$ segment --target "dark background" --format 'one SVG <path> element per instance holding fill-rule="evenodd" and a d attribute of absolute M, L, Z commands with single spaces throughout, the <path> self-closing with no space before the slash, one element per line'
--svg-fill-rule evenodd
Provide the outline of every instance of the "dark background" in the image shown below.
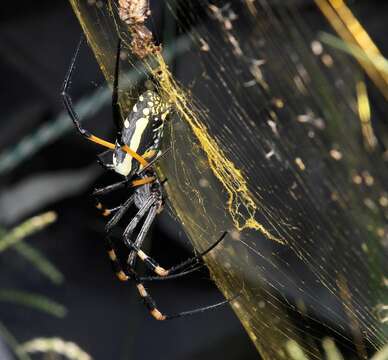
<path fill-rule="evenodd" d="M 148 315 L 132 285 L 120 283 L 114 277 L 105 254 L 103 242 L 103 221 L 95 209 L 90 193 L 94 186 L 106 182 L 106 176 L 102 175 L 71 191 L 71 195 L 61 195 L 58 187 L 58 201 L 41 206 L 21 217 L 5 221 L 3 225 L 8 227 L 27 217 L 46 210 L 55 210 L 59 217 L 57 223 L 27 240 L 43 252 L 65 275 L 65 283 L 59 286 L 53 286 L 12 250 L 0 255 L 0 287 L 15 288 L 43 294 L 65 305 L 69 311 L 65 319 L 55 319 L 36 311 L 15 305 L 0 303 L 0 320 L 21 343 L 32 338 L 58 336 L 76 343 L 96 359 L 211 359 L 257 359 L 258 355 L 232 311 L 227 307 L 217 311 L 169 322 L 156 322 Z M 15 144 L 28 134 L 49 121 L 63 109 L 60 97 L 60 90 L 68 66 L 81 32 L 80 26 L 67 1 L 41 1 L 3 2 L 0 17 L 0 102 L 1 106 L 0 147 L 1 151 Z M 75 131 L 71 131 L 50 145 L 46 146 L 31 158 L 1 177 L 1 193 L 10 193 L 25 179 L 46 173 L 55 174 L 66 169 L 75 175 L 94 164 L 99 148 L 81 139 Z M 163 310 L 170 313 L 187 310 L 218 301 L 222 298 L 205 271 L 184 279 L 150 285 L 150 290 Z M 165 265 L 174 264 L 190 256 L 191 249 L 180 228 L 165 211 L 154 226 L 151 251 Z M 102 76 L 91 52 L 85 48 L 82 52 L 72 90 L 74 100 L 95 90 L 97 84 L 102 84 Z M 384 1 L 360 1 L 356 3 L 361 19 L 376 42 L 384 49 Z M 85 126 L 105 138 L 112 138 L 111 114 L 108 106 L 94 117 L 85 122 Z M 320 16 L 310 1 L 298 1 L 303 16 L 311 23 Z M 163 26 L 162 11 L 156 7 L 164 2 L 153 2 L 154 22 Z M 55 188 L 55 180 L 49 186 Z"/>

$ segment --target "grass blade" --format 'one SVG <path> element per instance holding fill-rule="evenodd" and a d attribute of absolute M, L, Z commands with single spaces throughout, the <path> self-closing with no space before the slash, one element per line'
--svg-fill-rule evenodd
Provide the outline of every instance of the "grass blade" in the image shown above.
<path fill-rule="evenodd" d="M 67 314 L 67 309 L 62 305 L 44 296 L 18 290 L 10 289 L 0 289 L 0 301 L 17 304 L 32 308 L 51 315 L 57 317 L 62 318 Z"/>
<path fill-rule="evenodd" d="M 0 321 L 0 334 L 1 336 L 14 353 L 19 360 L 32 360 L 31 358 L 24 349 L 20 347 L 19 343 L 17 341 L 14 337 L 2 323 Z"/>
<path fill-rule="evenodd" d="M 57 217 L 55 212 L 50 211 L 37 216 L 32 217 L 27 220 L 9 231 L 0 239 L 0 253 L 4 251 L 13 246 L 21 241 L 25 238 L 39 231 L 55 221 Z"/>
<path fill-rule="evenodd" d="M 44 255 L 39 251 L 28 244 L 23 242 L 15 244 L 14 249 L 23 257 L 28 261 L 33 264 L 34 267 L 45 276 L 50 279 L 53 283 L 57 285 L 62 284 L 64 280 L 64 276 Z"/>

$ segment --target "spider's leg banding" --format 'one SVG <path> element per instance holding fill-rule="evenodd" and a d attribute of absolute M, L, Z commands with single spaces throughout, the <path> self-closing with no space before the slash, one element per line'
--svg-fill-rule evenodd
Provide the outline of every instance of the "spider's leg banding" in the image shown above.
<path fill-rule="evenodd" d="M 145 306 L 146 306 L 150 314 L 154 318 L 159 321 L 168 320 L 176 318 L 188 316 L 203 312 L 210 310 L 214 310 L 229 303 L 235 299 L 238 295 L 230 299 L 225 300 L 221 302 L 208 306 L 202 307 L 188 311 L 181 312 L 176 314 L 170 315 L 165 314 L 158 309 L 156 303 L 146 289 L 144 285 L 140 280 L 134 272 L 132 275 L 135 278 L 136 286 Z"/>
<path fill-rule="evenodd" d="M 144 222 L 138 235 L 134 243 L 135 247 L 141 248 L 145 238 L 156 216 L 157 212 L 156 206 L 152 206 L 149 210 L 149 211 Z M 132 269 L 134 266 L 135 262 L 137 253 L 135 251 L 131 251 L 128 257 L 127 263 Z"/>
<path fill-rule="evenodd" d="M 135 271 L 131 268 L 129 266 L 127 271 L 125 271 L 118 258 L 112 241 L 109 235 L 106 238 L 106 250 L 112 266 L 113 271 L 117 278 L 121 281 L 128 281 L 131 275 L 135 274 Z M 140 282 L 147 282 L 163 280 L 171 280 L 183 277 L 201 269 L 205 265 L 201 264 L 193 267 L 189 270 L 177 274 L 173 274 L 165 277 L 137 277 Z"/>
<path fill-rule="evenodd" d="M 206 264 L 200 263 L 195 266 L 193 266 L 189 269 L 182 272 L 177 273 L 169 275 L 163 277 L 157 276 L 144 276 L 139 278 L 142 282 L 163 281 L 168 280 L 175 279 L 186 276 L 192 273 L 202 269 L 206 266 L 204 265 Z"/>
<path fill-rule="evenodd" d="M 170 268 L 171 269 L 166 269 L 160 266 L 154 259 L 150 257 L 135 244 L 136 243 L 126 242 L 128 246 L 134 250 L 139 258 L 144 262 L 147 267 L 158 275 L 162 277 L 170 275 L 177 272 L 179 270 L 184 269 L 193 265 L 197 263 L 202 260 L 202 257 L 208 253 L 218 245 L 226 236 L 227 232 L 224 232 L 220 238 L 213 244 L 207 249 L 201 253 L 177 265 Z"/>
<path fill-rule="evenodd" d="M 124 270 L 121 265 L 117 256 L 112 242 L 109 236 L 107 236 L 106 239 L 106 247 L 108 255 L 109 258 L 114 272 L 117 278 L 121 281 L 128 281 L 129 277 Z"/>
<path fill-rule="evenodd" d="M 117 211 L 122 207 L 121 205 L 113 208 L 108 208 L 99 201 L 96 198 L 96 208 L 100 211 L 103 216 L 107 217 L 111 215 L 113 213 Z"/>

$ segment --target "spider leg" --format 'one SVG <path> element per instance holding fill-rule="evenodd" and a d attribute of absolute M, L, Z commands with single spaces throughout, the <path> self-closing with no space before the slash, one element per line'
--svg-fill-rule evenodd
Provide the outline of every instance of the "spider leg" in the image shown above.
<path fill-rule="evenodd" d="M 159 276 L 164 277 L 176 272 L 181 269 L 192 266 L 202 260 L 202 257 L 212 250 L 215 247 L 225 238 L 227 232 L 224 232 L 220 238 L 213 244 L 203 252 L 177 265 L 170 268 L 171 269 L 166 269 L 160 266 L 154 259 L 150 257 L 139 248 L 136 244 L 129 241 L 129 239 L 125 238 L 126 245 L 136 252 L 137 256 L 141 259 L 150 270 L 154 272 Z"/>
<path fill-rule="evenodd" d="M 141 248 L 145 238 L 156 216 L 157 210 L 156 211 L 156 206 L 152 206 L 149 210 L 145 220 L 134 243 L 135 247 Z M 129 267 L 133 268 L 135 264 L 136 256 L 137 255 L 136 251 L 131 251 L 128 257 L 127 263 Z M 126 234 L 125 234 L 129 239 L 130 233 Z"/>
<path fill-rule="evenodd" d="M 99 196 L 104 195 L 119 189 L 123 188 L 127 185 L 129 181 L 126 178 L 125 180 L 112 184 L 102 188 L 95 189 L 92 194 L 94 196 Z"/>
<path fill-rule="evenodd" d="M 144 285 L 142 278 L 138 277 L 135 271 L 131 269 L 128 274 L 125 273 L 118 259 L 112 243 L 109 237 L 107 237 L 107 246 L 108 254 L 112 264 L 114 270 L 117 277 L 120 281 L 127 281 L 134 277 L 137 289 L 142 299 L 144 304 L 147 308 L 151 316 L 160 321 L 172 319 L 181 317 L 188 316 L 198 313 L 204 312 L 210 310 L 214 310 L 233 301 L 236 297 L 208 306 L 203 307 L 188 311 L 182 312 L 176 314 L 170 315 L 163 314 L 157 307 L 156 303 L 149 293 L 147 291 Z M 185 273 L 177 274 L 164 278 L 165 280 L 175 278 L 182 276 L 187 275 L 188 272 Z M 197 268 L 193 268 L 192 271 L 198 270 Z"/>
<path fill-rule="evenodd" d="M 146 289 L 142 281 L 137 277 L 136 273 L 133 272 L 132 275 L 135 280 L 137 289 L 142 299 L 144 304 L 147 308 L 151 316 L 160 321 L 172 319 L 181 317 L 188 316 L 198 313 L 204 312 L 210 310 L 214 310 L 233 301 L 236 297 L 229 299 L 223 301 L 209 306 L 202 307 L 188 311 L 177 313 L 178 314 L 169 315 L 162 313 L 157 307 L 156 303 Z"/>
<path fill-rule="evenodd" d="M 92 195 L 95 196 L 101 196 L 120 189 L 126 187 L 135 187 L 143 185 L 155 181 L 155 177 L 142 177 L 144 178 L 132 180 L 126 179 L 102 188 L 98 188 L 93 191 Z"/>
<path fill-rule="evenodd" d="M 92 196 L 95 198 L 96 202 L 96 208 L 101 211 L 103 216 L 109 216 L 114 212 L 118 211 L 119 210 L 124 206 L 120 205 L 111 209 L 109 209 L 103 205 L 99 198 L 101 196 L 122 188 L 127 187 L 129 186 L 130 182 L 127 178 L 126 180 L 121 181 L 107 186 L 102 188 L 96 189 L 93 191 Z M 127 205 L 125 204 L 127 203 L 123 204 L 127 206 L 130 206 L 133 201 L 132 199 Z M 111 226 L 113 226 L 119 221 L 123 214 L 122 214 L 113 225 Z"/>
<path fill-rule="evenodd" d="M 110 220 L 105 227 L 105 232 L 109 233 L 113 227 L 117 224 L 124 215 L 134 201 L 134 195 L 132 195 L 119 209 L 116 213 Z M 145 214 L 155 201 L 154 197 L 150 197 L 146 202 L 142 208 L 138 211 L 127 227 L 124 232 L 125 237 L 126 232 L 131 233 L 136 227 L 139 222 Z M 127 242 L 126 241 L 126 245 L 129 246 Z"/>
<path fill-rule="evenodd" d="M 144 277 L 140 279 L 143 281 L 151 281 L 163 279 L 171 279 L 181 277 L 196 271 L 204 266 L 203 264 L 198 264 L 193 261 L 192 264 L 185 260 L 184 264 L 174 271 L 176 273 L 162 277 L 158 276 L 154 277 Z M 144 222 L 135 241 L 131 247 L 135 247 L 139 250 L 141 248 L 145 238 L 156 216 L 157 211 L 155 206 L 152 206 L 150 209 Z M 138 254 L 136 251 L 131 251 L 128 257 L 127 263 L 129 268 L 133 269 L 135 265 L 135 261 Z M 176 272 L 183 267 L 185 268 L 183 272 L 177 273 Z M 129 239 L 130 234 L 127 234 L 127 235 Z"/>
<path fill-rule="evenodd" d="M 127 199 L 123 205 L 121 205 L 117 212 L 115 214 L 106 225 L 105 227 L 105 231 L 108 233 L 110 232 L 113 227 L 117 224 L 124 215 L 129 208 L 132 204 L 134 200 L 134 194 Z"/>
<path fill-rule="evenodd" d="M 121 281 L 127 281 L 130 279 L 129 275 L 125 272 L 117 257 L 116 252 L 114 248 L 113 243 L 109 236 L 106 236 L 106 247 L 108 255 L 109 258 L 112 265 L 113 270 L 117 278 Z"/>
<path fill-rule="evenodd" d="M 140 175 L 150 168 L 152 166 L 169 152 L 172 148 L 170 146 L 168 149 L 163 152 L 159 155 L 157 156 L 144 167 L 139 170 L 137 174 L 138 175 Z"/>
<path fill-rule="evenodd" d="M 122 126 L 122 121 L 119 103 L 118 102 L 118 98 L 119 76 L 120 63 L 121 47 L 121 40 L 119 37 L 118 43 L 116 57 L 115 69 L 114 76 L 112 96 L 112 110 L 113 120 L 116 128 L 117 134 L 117 138 L 120 142 L 121 138 Z"/>
<path fill-rule="evenodd" d="M 82 136 L 88 140 L 110 149 L 115 149 L 115 144 L 111 143 L 92 134 L 88 131 L 82 127 L 78 116 L 73 106 L 71 98 L 68 93 L 70 89 L 71 82 L 75 66 L 76 61 L 82 44 L 85 38 L 82 35 L 77 47 L 64 81 L 61 94 L 63 101 L 65 107 L 69 115 L 72 120 L 78 131 Z M 144 166 L 148 166 L 148 162 L 141 156 L 131 149 L 126 145 L 123 145 L 122 149 L 134 158 L 140 163 Z M 119 44 L 119 50 L 121 47 L 120 42 Z M 114 95 L 113 98 L 114 101 Z"/>
<path fill-rule="evenodd" d="M 112 149 L 108 149 L 103 152 L 97 155 L 97 162 L 106 169 L 109 170 L 114 170 L 114 166 L 112 161 L 113 159 L 113 151 Z"/>
<path fill-rule="evenodd" d="M 171 273 L 175 273 L 179 270 L 186 267 L 191 265 L 201 260 L 202 260 L 203 256 L 204 256 L 217 246 L 223 240 L 227 234 L 226 230 L 217 241 L 210 246 L 205 250 L 197 255 L 193 257 L 188 259 L 185 261 L 177 265 L 170 268 L 169 272 Z"/>
<path fill-rule="evenodd" d="M 117 224 L 133 201 L 133 195 L 129 200 L 129 202 L 127 202 L 122 205 L 115 207 L 111 209 L 106 208 L 99 200 L 98 197 L 100 196 L 127 186 L 132 187 L 140 186 L 154 181 L 156 179 L 152 177 L 145 177 L 141 179 L 135 180 L 131 182 L 128 180 L 124 180 L 105 187 L 99 189 L 95 189 L 92 195 L 96 198 L 96 208 L 102 211 L 103 216 L 108 216 L 117 211 L 120 210 L 116 217 L 112 218 L 110 222 L 106 226 L 106 231 L 109 232 L 111 228 Z"/>
<path fill-rule="evenodd" d="M 120 205 L 116 207 L 112 208 L 108 208 L 99 201 L 96 198 L 96 208 L 101 211 L 102 215 L 106 217 L 110 216 L 113 213 L 119 210 L 122 206 L 123 205 Z"/>
<path fill-rule="evenodd" d="M 123 235 L 124 242 L 130 250 L 127 262 L 130 268 L 133 268 L 135 263 L 137 253 L 132 246 L 132 242 L 130 240 L 131 235 L 143 217 L 148 212 L 147 216 L 134 243 L 136 248 L 140 248 L 155 218 L 157 211 L 155 204 L 157 200 L 157 197 L 151 195 L 145 202 L 132 219 L 125 229 Z"/>
<path fill-rule="evenodd" d="M 112 266 L 114 272 L 117 278 L 121 281 L 127 281 L 130 279 L 130 275 L 135 273 L 134 270 L 125 271 L 123 267 L 119 261 L 112 241 L 109 235 L 106 238 L 106 250 Z M 193 267 L 189 270 L 176 274 L 164 277 L 137 277 L 142 282 L 146 282 L 162 280 L 167 280 L 176 279 L 187 275 L 193 272 L 197 271 L 205 265 L 201 264 L 199 266 Z"/>
<path fill-rule="evenodd" d="M 114 144 L 106 141 L 93 135 L 86 130 L 81 126 L 79 118 L 73 106 L 71 98 L 68 92 L 70 89 L 71 81 L 75 66 L 76 61 L 82 44 L 85 38 L 82 35 L 77 47 L 69 68 L 65 78 L 61 94 L 63 99 L 63 102 L 68 113 L 78 131 L 82 136 L 91 141 L 111 149 L 115 148 Z"/>
<path fill-rule="evenodd" d="M 147 276 L 139 277 L 140 281 L 142 282 L 161 281 L 175 279 L 188 275 L 203 268 L 206 265 L 200 263 L 199 265 L 193 266 L 189 269 L 179 273 L 165 276 L 166 277 L 154 276 Z"/>
<path fill-rule="evenodd" d="M 156 177 L 152 176 L 150 177 L 145 177 L 138 179 L 136 179 L 130 182 L 130 186 L 133 187 L 135 187 L 143 185 L 154 182 L 156 179 Z"/>
<path fill-rule="evenodd" d="M 138 224 L 150 208 L 154 204 L 156 200 L 154 196 L 150 196 L 144 203 L 143 205 L 132 219 L 125 229 L 123 235 L 124 241 L 126 245 L 130 248 L 131 248 L 131 242 L 129 238 L 132 233 Z"/>

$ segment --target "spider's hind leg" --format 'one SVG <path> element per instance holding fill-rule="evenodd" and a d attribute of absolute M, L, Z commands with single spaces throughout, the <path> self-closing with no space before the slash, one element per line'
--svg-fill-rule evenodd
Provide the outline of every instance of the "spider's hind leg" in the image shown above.
<path fill-rule="evenodd" d="M 113 269 L 113 271 L 118 279 L 121 281 L 128 281 L 131 277 L 131 275 L 136 274 L 135 270 L 133 268 L 126 266 L 126 270 L 122 265 L 117 255 L 117 251 L 109 234 L 106 238 L 105 247 Z M 136 275 L 138 280 L 141 282 L 147 282 L 163 280 L 170 280 L 179 278 L 190 274 L 202 268 L 203 264 L 193 267 L 186 271 L 182 272 L 178 274 L 174 274 L 164 277 L 140 277 Z"/>
<path fill-rule="evenodd" d="M 170 315 L 165 314 L 159 310 L 155 301 L 146 289 L 143 283 L 134 271 L 131 272 L 131 277 L 135 280 L 137 289 L 141 298 L 142 298 L 144 304 L 147 308 L 151 316 L 157 320 L 162 321 L 182 317 L 188 316 L 203 312 L 210 310 L 214 310 L 233 301 L 236 297 L 222 301 L 212 305 L 198 308 L 188 311 L 186 311 Z"/>
<path fill-rule="evenodd" d="M 144 263 L 148 268 L 159 276 L 164 277 L 172 274 L 176 274 L 180 271 L 184 272 L 191 267 L 197 265 L 201 261 L 203 256 L 204 256 L 217 246 L 224 239 L 228 232 L 224 232 L 218 240 L 204 251 L 199 254 L 188 259 L 179 264 L 172 267 L 168 269 L 161 267 L 154 259 L 150 257 L 136 245 L 136 242 L 134 243 L 125 238 L 126 245 L 133 250 L 136 254 Z"/>
<path fill-rule="evenodd" d="M 107 236 L 106 237 L 106 250 L 112 266 L 114 272 L 117 278 L 121 281 L 128 281 L 130 278 L 129 274 L 125 271 L 121 264 L 114 247 L 113 242 L 109 235 Z"/>

